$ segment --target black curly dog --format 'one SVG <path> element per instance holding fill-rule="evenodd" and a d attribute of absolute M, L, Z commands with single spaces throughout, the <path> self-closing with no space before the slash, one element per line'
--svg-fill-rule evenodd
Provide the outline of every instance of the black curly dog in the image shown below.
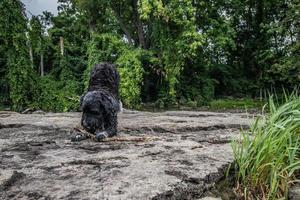
<path fill-rule="evenodd" d="M 95 134 L 98 141 L 99 141 L 107 137 L 111 137 L 117 134 L 117 114 L 120 110 L 119 97 L 119 76 L 114 65 L 107 63 L 101 63 L 95 65 L 90 75 L 88 90 L 85 94 L 81 96 L 80 101 L 82 112 L 81 124 L 84 129 L 90 133 Z M 82 140 L 87 139 L 87 136 L 81 134 L 77 134 L 76 136 L 71 139 L 74 141 L 78 141 Z"/>

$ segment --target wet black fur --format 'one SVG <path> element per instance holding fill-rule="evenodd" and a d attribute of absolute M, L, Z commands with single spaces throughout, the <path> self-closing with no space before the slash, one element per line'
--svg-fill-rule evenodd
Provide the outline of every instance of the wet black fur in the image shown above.
<path fill-rule="evenodd" d="M 106 137 L 110 137 L 117 134 L 117 114 L 120 110 L 119 99 L 119 94 L 118 90 L 119 86 L 119 76 L 114 65 L 107 63 L 103 63 L 95 65 L 90 75 L 88 90 L 81 98 L 81 106 L 82 112 L 81 124 L 85 130 L 96 135 L 98 139 L 102 139 Z"/>

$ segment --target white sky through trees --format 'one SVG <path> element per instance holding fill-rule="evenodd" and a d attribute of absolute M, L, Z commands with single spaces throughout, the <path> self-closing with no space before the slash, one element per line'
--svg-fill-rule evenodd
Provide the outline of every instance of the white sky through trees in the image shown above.
<path fill-rule="evenodd" d="M 34 14 L 32 15 L 37 15 L 42 14 L 43 11 L 47 11 L 53 13 L 55 16 L 57 13 L 57 0 L 21 0 L 25 5 L 26 9 L 26 13 L 29 18 L 31 18 L 31 14 L 30 13 Z"/>

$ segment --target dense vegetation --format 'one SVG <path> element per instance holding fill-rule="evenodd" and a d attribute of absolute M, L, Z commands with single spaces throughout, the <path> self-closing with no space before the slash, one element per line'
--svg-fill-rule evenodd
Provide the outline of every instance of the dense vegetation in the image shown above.
<path fill-rule="evenodd" d="M 59 0 L 58 15 L 54 16 L 46 11 L 42 15 L 26 17 L 23 4 L 18 0 L 1 0 L 0 5 L 0 104 L 19 110 L 29 107 L 33 107 L 45 110 L 61 111 L 76 110 L 78 106 L 78 97 L 85 89 L 89 72 L 94 63 L 105 61 L 116 63 L 121 76 L 121 98 L 126 107 L 138 107 L 141 102 L 153 102 L 162 107 L 169 105 L 191 103 L 196 106 L 207 105 L 210 100 L 222 96 L 245 97 L 262 97 L 265 90 L 284 87 L 288 89 L 298 85 L 300 80 L 300 47 L 299 36 L 300 2 L 295 0 L 246 0 L 231 0 L 227 1 L 215 0 L 132 0 L 128 1 L 116 0 Z"/>
<path fill-rule="evenodd" d="M 237 142 L 233 143 L 233 148 L 238 171 L 237 176 L 238 180 L 237 189 L 238 193 L 243 195 L 245 199 L 288 199 L 288 190 L 290 185 L 299 182 L 300 170 L 300 100 L 299 95 L 294 94 L 290 97 L 286 98 L 286 102 L 280 106 L 275 104 L 272 97 L 269 102 L 269 116 L 262 118 L 257 118 L 256 122 L 251 126 L 250 130 L 243 133 L 241 143 Z"/>

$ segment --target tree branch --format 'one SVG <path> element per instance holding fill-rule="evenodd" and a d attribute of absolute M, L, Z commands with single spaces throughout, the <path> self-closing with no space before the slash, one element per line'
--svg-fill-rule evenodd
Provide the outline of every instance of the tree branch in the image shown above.
<path fill-rule="evenodd" d="M 134 40 L 133 40 L 129 30 L 128 29 L 125 25 L 121 18 L 121 17 L 120 13 L 113 8 L 112 7 L 113 13 L 114 11 L 115 16 L 118 21 L 123 32 L 124 32 L 127 39 L 130 45 L 134 45 Z"/>

